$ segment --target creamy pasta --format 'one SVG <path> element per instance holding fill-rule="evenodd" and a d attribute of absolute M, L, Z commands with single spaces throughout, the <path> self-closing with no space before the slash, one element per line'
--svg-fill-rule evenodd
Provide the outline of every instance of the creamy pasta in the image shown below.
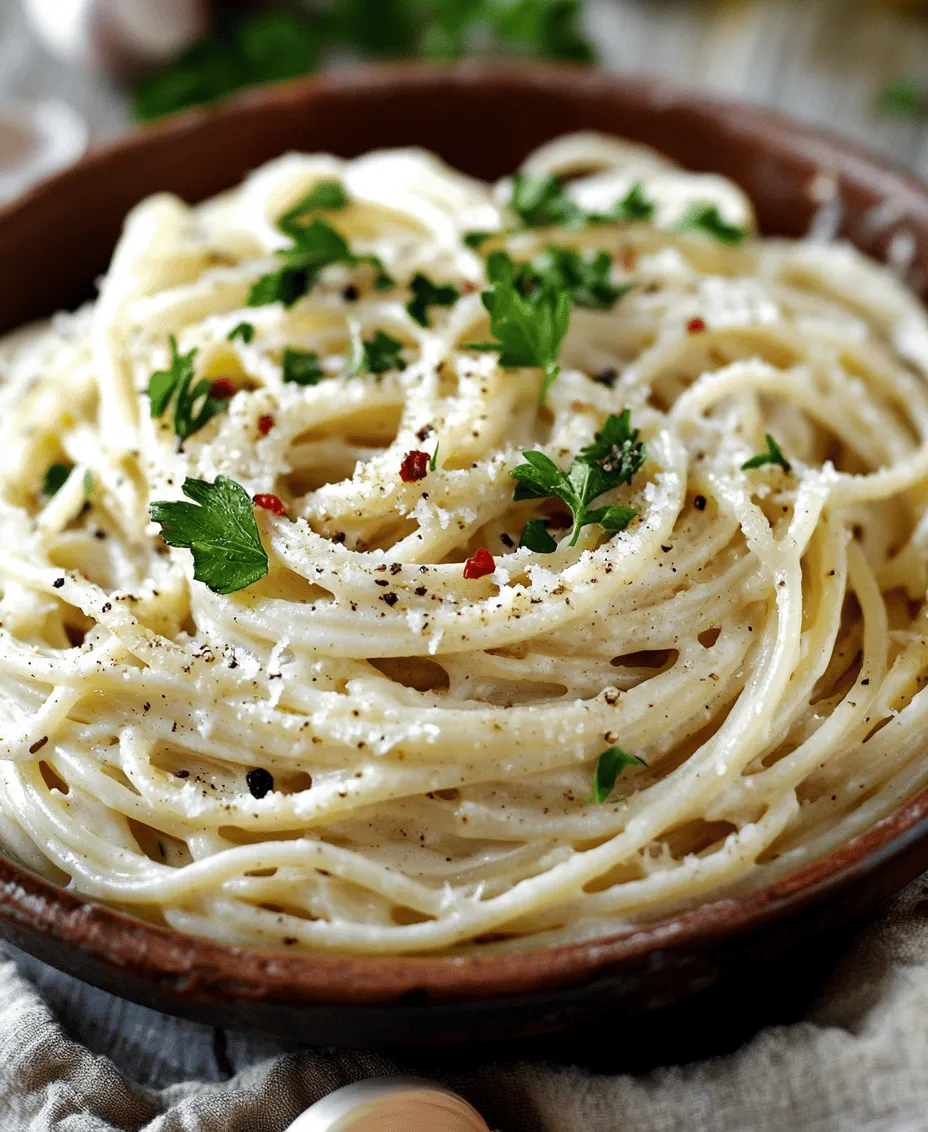
<path fill-rule="evenodd" d="M 512 181 L 484 185 L 416 149 L 378 152 L 354 160 L 289 154 L 252 173 L 241 187 L 195 207 L 159 194 L 133 210 L 95 303 L 6 337 L 0 349 L 0 837 L 7 852 L 59 883 L 153 921 L 239 946 L 377 954 L 524 948 L 613 933 L 770 881 L 866 829 L 926 783 L 928 322 L 915 296 L 886 269 L 843 244 L 753 238 L 750 202 L 723 178 L 682 172 L 651 151 L 599 135 L 575 134 L 545 146 L 526 161 L 514 210 Z M 543 263 L 567 249 L 590 279 L 563 284 L 566 333 L 546 328 L 559 370 L 507 346 L 488 313 L 488 262 Z M 247 512 L 240 530 L 258 565 L 248 585 L 204 583 L 171 518 L 192 480 L 215 486 L 222 476 Z M 605 479 L 580 522 L 565 494 L 525 490 L 524 466 Z M 319 221 L 351 249 L 318 267 L 293 255 L 308 226 Z M 192 525 L 221 574 L 239 554 L 201 510 Z M 546 283 L 521 279 L 524 305 L 541 304 Z"/>

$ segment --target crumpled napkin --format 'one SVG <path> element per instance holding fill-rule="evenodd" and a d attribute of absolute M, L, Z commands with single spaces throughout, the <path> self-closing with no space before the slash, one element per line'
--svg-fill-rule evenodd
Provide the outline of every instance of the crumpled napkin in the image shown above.
<path fill-rule="evenodd" d="M 420 1071 L 463 1094 L 499 1132 L 924 1132 L 928 1127 L 928 876 L 908 886 L 852 944 L 801 1023 L 762 1030 L 735 1053 L 636 1075 L 595 1073 L 584 1068 L 529 1061 L 456 1066 L 455 1052 L 417 1067 L 414 1053 L 404 1063 L 376 1053 L 311 1049 L 266 1057 L 225 1081 L 191 1080 L 159 1088 L 134 1084 L 102 1053 L 92 1051 L 67 1035 L 36 984 L 45 984 L 31 962 L 21 971 L 14 960 L 0 953 L 0 1129 L 4 1132 L 281 1132 L 309 1105 L 343 1084 L 368 1077 Z M 604 1023 L 602 1035 L 617 1046 L 634 1042 L 634 1032 Z M 184 1043 L 184 1024 L 163 1020 L 177 1042 Z M 119 1035 L 96 1034 L 95 1045 L 102 1050 Z"/>

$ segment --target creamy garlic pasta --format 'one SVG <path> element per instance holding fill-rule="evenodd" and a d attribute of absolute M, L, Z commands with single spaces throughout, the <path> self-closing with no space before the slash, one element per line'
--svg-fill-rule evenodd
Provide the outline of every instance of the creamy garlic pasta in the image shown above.
<path fill-rule="evenodd" d="M 260 948 L 380 954 L 523 948 L 612 933 L 771 881 L 869 827 L 926 782 L 928 323 L 916 297 L 888 271 L 845 245 L 754 238 L 751 204 L 725 179 L 682 172 L 654 153 L 601 135 L 573 134 L 536 151 L 516 178 L 487 186 L 414 149 L 358 157 L 286 155 L 251 174 L 241 187 L 195 207 L 158 194 L 133 210 L 95 303 L 6 337 L 0 350 L 0 838 L 8 854 L 76 891 L 177 929 Z"/>

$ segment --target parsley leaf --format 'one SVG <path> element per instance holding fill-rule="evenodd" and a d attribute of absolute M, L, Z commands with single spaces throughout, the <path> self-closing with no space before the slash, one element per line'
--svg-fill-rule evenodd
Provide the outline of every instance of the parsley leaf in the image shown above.
<path fill-rule="evenodd" d="M 542 553 L 553 553 L 557 548 L 557 544 L 547 531 L 547 521 L 542 518 L 536 518 L 528 521 L 525 525 L 519 543 L 520 548 L 525 547 L 535 552 Z"/>
<path fill-rule="evenodd" d="M 630 429 L 630 414 L 626 409 L 620 418 L 611 413 L 592 444 L 580 452 L 567 472 L 562 471 L 546 454 L 535 451 L 523 451 L 526 462 L 512 470 L 509 475 L 519 480 L 513 498 L 517 501 L 533 498 L 560 497 L 570 509 L 574 518 L 574 527 L 570 546 L 576 545 L 582 526 L 597 523 L 610 532 L 623 531 L 638 512 L 633 508 L 616 504 L 592 509 L 589 504 L 611 489 L 630 482 L 645 461 L 647 454 L 645 445 L 637 441 L 638 431 Z"/>
<path fill-rule="evenodd" d="M 413 277 L 409 284 L 414 296 L 406 303 L 406 309 L 409 314 L 419 325 L 426 327 L 430 325 L 427 307 L 432 306 L 450 307 L 454 305 L 460 297 L 460 291 L 451 284 L 437 285 L 421 272 Z"/>
<path fill-rule="evenodd" d="M 152 419 L 163 416 L 170 402 L 174 397 L 174 432 L 181 442 L 196 432 L 215 416 L 227 408 L 227 402 L 210 396 L 212 383 L 205 378 L 195 383 L 194 359 L 198 351 L 194 348 L 186 354 L 179 354 L 175 335 L 170 335 L 172 358 L 169 370 L 153 372 L 149 383 L 148 392 Z"/>
<path fill-rule="evenodd" d="M 498 341 L 486 343 L 468 343 L 470 348 L 500 352 L 500 365 L 507 368 L 524 367 L 539 367 L 545 372 L 539 395 L 539 404 L 543 404 L 548 389 L 561 371 L 557 363 L 558 352 L 569 325 L 571 306 L 570 295 L 565 291 L 554 293 L 546 289 L 525 295 L 520 292 L 517 282 L 515 265 L 507 252 L 492 252 L 487 261 L 487 273 L 491 288 L 481 294 L 481 299 L 490 316 L 492 332 Z"/>
<path fill-rule="evenodd" d="M 293 383 L 303 386 L 309 386 L 317 384 L 324 375 L 320 363 L 318 354 L 311 351 L 305 351 L 290 347 L 285 347 L 282 356 L 282 371 L 284 383 Z"/>
<path fill-rule="evenodd" d="M 64 485 L 73 470 L 73 465 L 64 463 L 56 463 L 49 466 L 44 475 L 42 493 L 48 497 L 53 497 Z"/>
<path fill-rule="evenodd" d="M 612 791 L 619 776 L 624 768 L 631 766 L 647 767 L 646 762 L 640 758 L 632 755 L 617 747 L 610 747 L 598 757 L 594 772 L 592 797 L 588 800 L 598 804 L 605 802 Z"/>
<path fill-rule="evenodd" d="M 741 465 L 741 470 L 748 470 L 758 468 L 767 465 L 779 465 L 785 473 L 791 472 L 791 465 L 784 455 L 778 444 L 770 433 L 765 433 L 765 439 L 767 447 L 766 451 L 755 455 Z"/>
<path fill-rule="evenodd" d="M 357 376 L 365 374 L 379 374 L 392 370 L 404 370 L 406 365 L 400 354 L 404 344 L 383 331 L 378 329 L 370 339 L 362 339 L 360 331 L 355 328 L 352 333 L 348 356 L 348 376 Z"/>
<path fill-rule="evenodd" d="M 214 483 L 188 477 L 183 483 L 183 492 L 193 503 L 181 501 L 157 501 L 150 505 L 150 518 L 162 526 L 162 537 L 169 546 L 191 549 L 193 555 L 195 580 L 203 582 L 215 593 L 226 594 L 245 588 L 268 574 L 269 560 L 260 538 L 251 498 L 239 483 L 220 475 Z"/>
<path fill-rule="evenodd" d="M 654 204 L 645 197 L 640 181 L 631 186 L 626 195 L 605 212 L 587 212 L 570 197 L 560 178 L 553 174 L 528 175 L 515 174 L 509 207 L 519 218 L 524 226 L 532 228 L 558 226 L 570 228 L 579 228 L 596 225 L 647 220 L 653 216 Z"/>
<path fill-rule="evenodd" d="M 600 250 L 585 257 L 575 250 L 551 245 L 540 253 L 528 264 L 519 265 L 516 275 L 517 285 L 523 294 L 544 290 L 554 293 L 565 291 L 569 293 L 574 303 L 584 308 L 605 310 L 611 308 L 618 299 L 638 285 L 636 281 L 614 284 L 611 280 L 612 257 L 606 250 Z"/>
<path fill-rule="evenodd" d="M 599 463 L 605 472 L 615 475 L 619 484 L 630 484 L 635 474 L 641 469 L 647 458 L 647 446 L 638 440 L 640 430 L 631 428 L 630 410 L 626 408 L 618 418 L 614 413 L 609 415 L 591 445 L 581 449 L 578 458 L 588 463 Z"/>
<path fill-rule="evenodd" d="M 251 343 L 255 334 L 255 329 L 254 325 L 246 321 L 242 321 L 237 324 L 227 336 L 227 341 L 233 341 L 239 337 L 246 345 Z"/>
<path fill-rule="evenodd" d="M 727 222 L 721 215 L 716 205 L 694 202 L 686 210 L 674 226 L 678 231 L 696 233 L 724 244 L 733 245 L 741 244 L 746 238 L 747 234 L 745 229 Z"/>

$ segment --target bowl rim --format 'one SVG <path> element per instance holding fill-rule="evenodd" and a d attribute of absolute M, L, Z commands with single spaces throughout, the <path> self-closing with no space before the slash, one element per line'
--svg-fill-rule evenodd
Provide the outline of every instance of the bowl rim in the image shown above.
<path fill-rule="evenodd" d="M 0 853 L 0 921 L 82 952 L 83 956 L 195 997 L 362 1006 L 423 994 L 435 1002 L 517 995 L 586 982 L 610 967 L 646 962 L 653 954 L 744 935 L 867 877 L 928 836 L 928 790 L 926 786 L 868 829 L 820 857 L 758 889 L 733 897 L 720 898 L 637 928 L 563 944 L 481 954 L 377 956 L 259 950 L 233 946 L 152 924 L 59 886 Z M 0 225 L 65 189 L 73 176 L 105 165 L 116 155 L 132 155 L 155 141 L 205 129 L 213 120 L 247 114 L 251 107 L 274 107 L 348 89 L 388 89 L 399 83 L 427 88 L 437 80 L 470 85 L 501 80 L 626 93 L 729 118 L 743 131 L 762 132 L 768 145 L 802 157 L 814 152 L 817 162 L 884 192 L 887 175 L 900 196 L 928 221 L 928 188 L 908 171 L 852 142 L 753 104 L 695 91 L 658 79 L 620 75 L 569 63 L 515 63 L 511 60 L 470 60 L 456 64 L 390 63 L 347 68 L 241 93 L 218 104 L 183 112 L 93 148 L 73 165 L 43 180 L 0 208 Z"/>

